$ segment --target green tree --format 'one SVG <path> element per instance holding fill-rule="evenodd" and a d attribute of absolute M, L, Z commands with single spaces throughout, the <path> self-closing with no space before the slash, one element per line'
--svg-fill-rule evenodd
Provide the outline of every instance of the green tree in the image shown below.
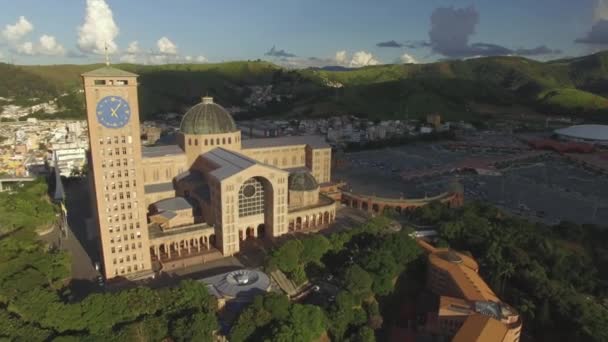
<path fill-rule="evenodd" d="M 218 324 L 214 315 L 202 312 L 197 312 L 177 319 L 172 323 L 171 334 L 175 339 L 177 341 L 199 341 L 203 342 L 210 341 L 214 341 L 213 332 L 218 329 Z"/>
<path fill-rule="evenodd" d="M 371 290 L 373 282 L 371 275 L 358 265 L 354 264 L 347 269 L 345 273 L 344 280 L 344 285 L 346 289 L 356 296 L 360 296 L 368 294 Z"/>

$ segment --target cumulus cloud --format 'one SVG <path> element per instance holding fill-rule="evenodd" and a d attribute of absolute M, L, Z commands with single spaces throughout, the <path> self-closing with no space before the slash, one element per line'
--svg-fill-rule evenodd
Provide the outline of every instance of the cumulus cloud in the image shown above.
<path fill-rule="evenodd" d="M 399 61 L 404 64 L 408 64 L 413 63 L 413 64 L 418 63 L 416 59 L 414 57 L 407 53 L 405 53 L 400 56 Z"/>
<path fill-rule="evenodd" d="M 596 6 L 594 11 L 593 24 L 588 32 L 582 37 L 575 40 L 576 43 L 586 44 L 593 45 L 608 45 L 608 0 L 596 0 Z"/>
<path fill-rule="evenodd" d="M 89 53 L 104 54 L 106 46 L 109 54 L 115 53 L 118 48 L 114 40 L 118 35 L 119 29 L 114 21 L 112 11 L 105 0 L 87 0 L 86 5 L 86 12 L 83 25 L 79 27 L 78 34 L 78 47 L 82 52 Z"/>
<path fill-rule="evenodd" d="M 55 37 L 46 34 L 39 37 L 39 42 L 35 44 L 29 41 L 18 44 L 15 47 L 15 51 L 20 54 L 24 55 L 28 55 L 32 56 L 35 55 L 58 56 L 65 55 L 65 50 L 63 46 L 57 42 Z"/>
<path fill-rule="evenodd" d="M 278 50 L 274 45 L 271 49 L 264 54 L 266 56 L 284 58 L 289 58 L 296 57 L 296 55 L 288 52 L 282 49 Z"/>
<path fill-rule="evenodd" d="M 608 0 L 596 0 L 596 6 L 593 13 L 594 17 L 593 19 L 595 23 L 596 22 L 600 20 L 607 20 L 608 18 Z"/>
<path fill-rule="evenodd" d="M 207 63 L 208 61 L 208 60 L 205 56 L 201 55 L 199 55 L 198 57 L 197 55 L 196 61 L 199 63 Z"/>
<path fill-rule="evenodd" d="M 430 17 L 431 23 L 431 28 L 429 32 L 430 43 L 433 51 L 449 57 L 464 57 L 477 54 L 470 52 L 469 40 L 470 36 L 475 33 L 475 28 L 479 21 L 479 14 L 473 6 L 465 8 L 457 9 L 451 7 L 447 8 L 440 7 L 434 10 Z"/>
<path fill-rule="evenodd" d="M 276 61 L 278 64 L 288 68 L 318 68 L 328 66 L 337 66 L 355 68 L 371 65 L 375 65 L 380 64 L 380 61 L 370 53 L 366 51 L 358 51 L 351 55 L 345 50 L 340 50 L 335 53 L 334 56 L 325 58 L 313 57 L 287 57 L 281 58 Z"/>
<path fill-rule="evenodd" d="M 40 44 L 38 50 L 40 54 L 47 55 L 65 55 L 65 50 L 63 46 L 58 44 L 54 36 L 46 35 L 42 35 L 39 40 Z"/>
<path fill-rule="evenodd" d="M 462 58 L 488 56 L 503 55 L 512 55 L 533 56 L 557 54 L 562 52 L 556 49 L 552 49 L 544 45 L 531 48 L 523 48 L 513 49 L 500 45 L 492 43 L 480 42 L 470 43 L 470 39 L 476 32 L 476 28 L 479 23 L 480 15 L 475 7 L 471 6 L 464 8 L 440 7 L 435 9 L 430 17 L 431 25 L 429 32 L 429 42 L 422 41 L 406 42 L 404 46 L 410 48 L 429 48 L 435 53 L 451 58 Z"/>
<path fill-rule="evenodd" d="M 348 56 L 346 51 L 344 50 L 336 52 L 335 57 L 335 62 L 339 65 L 347 65 L 348 63 Z"/>
<path fill-rule="evenodd" d="M 389 40 L 391 41 L 386 41 L 377 43 L 376 46 L 379 47 L 398 48 L 400 48 L 404 46 L 403 44 L 398 42 L 394 40 Z"/>
<path fill-rule="evenodd" d="M 31 42 L 23 42 L 23 43 L 16 45 L 16 47 L 15 49 L 17 53 L 24 55 L 34 55 L 34 44 Z"/>
<path fill-rule="evenodd" d="M 377 65 L 381 63 L 370 53 L 365 51 L 359 51 L 354 53 L 352 58 L 349 64 L 350 67 L 355 67 L 355 68 L 372 65 Z"/>
<path fill-rule="evenodd" d="M 162 36 L 157 42 L 157 47 L 160 53 L 166 55 L 175 55 L 178 53 L 178 49 L 176 45 L 168 38 L 166 36 Z"/>
<path fill-rule="evenodd" d="M 131 42 L 130 42 L 127 48 L 127 53 L 130 54 L 136 54 L 140 52 L 139 44 L 138 41 L 133 41 Z"/>
<path fill-rule="evenodd" d="M 138 59 L 136 54 L 125 54 L 120 57 L 120 61 L 124 63 L 129 63 L 133 64 L 137 63 L 137 61 Z"/>
<path fill-rule="evenodd" d="M 32 31 L 33 31 L 34 27 L 24 16 L 20 16 L 15 24 L 11 25 L 7 24 L 2 32 L 2 36 L 7 40 L 13 42 L 19 40 Z"/>

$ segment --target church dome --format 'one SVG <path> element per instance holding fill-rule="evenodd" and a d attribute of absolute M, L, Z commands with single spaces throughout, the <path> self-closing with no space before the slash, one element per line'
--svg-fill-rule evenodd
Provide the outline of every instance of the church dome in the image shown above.
<path fill-rule="evenodd" d="M 304 171 L 301 171 L 290 174 L 288 181 L 288 189 L 298 191 L 309 191 L 317 189 L 319 186 L 317 182 L 313 176 L 308 172 Z"/>
<path fill-rule="evenodd" d="M 180 128 L 180 132 L 186 134 L 194 134 L 198 135 L 205 134 L 220 134 L 233 132 L 237 131 L 236 125 L 231 115 L 221 106 L 213 102 L 213 98 L 209 97 L 203 97 L 202 102 L 192 107 L 184 116 L 181 122 Z"/>

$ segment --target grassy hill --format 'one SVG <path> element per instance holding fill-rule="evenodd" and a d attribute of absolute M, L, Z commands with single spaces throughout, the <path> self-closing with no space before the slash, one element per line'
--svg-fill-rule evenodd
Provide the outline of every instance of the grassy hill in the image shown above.
<path fill-rule="evenodd" d="M 352 113 L 377 118 L 397 118 L 421 116 L 431 112 L 439 112 L 448 117 L 458 118 L 467 117 L 479 107 L 471 104 L 486 104 L 494 106 L 525 106 L 545 113 L 583 115 L 608 113 L 608 52 L 583 57 L 542 62 L 519 57 L 489 57 L 461 61 L 457 60 L 423 64 L 382 65 L 342 71 L 331 71 L 315 69 L 287 70 L 264 61 L 233 62 L 210 64 L 135 65 L 118 63 L 116 67 L 140 74 L 140 100 L 142 115 L 148 117 L 160 112 L 182 112 L 198 101 L 201 95 L 210 94 L 225 106 L 245 106 L 244 99 L 251 93 L 248 86 L 273 84 L 275 93 L 292 95 L 291 99 L 271 103 L 261 108 L 251 108 L 248 114 L 254 116 L 321 116 L 333 114 Z M 32 97 L 48 98 L 80 87 L 80 74 L 102 65 L 87 65 L 15 66 L 0 63 L 0 97 L 12 97 L 21 101 Z M 326 86 L 329 82 L 342 84 L 341 89 Z M 73 108 L 72 112 L 78 112 L 83 108 Z"/>

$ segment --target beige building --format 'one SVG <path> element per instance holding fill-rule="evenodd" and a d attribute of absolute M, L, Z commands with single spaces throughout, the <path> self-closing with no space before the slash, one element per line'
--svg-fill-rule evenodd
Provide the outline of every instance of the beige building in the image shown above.
<path fill-rule="evenodd" d="M 331 149 L 321 137 L 313 136 L 243 140 L 230 114 L 210 97 L 205 97 L 184 115 L 176 145 L 141 147 L 137 93 L 137 75 L 108 66 L 82 75 L 85 89 L 90 140 L 91 182 L 95 217 L 99 230 L 106 278 L 140 276 L 167 265 L 189 265 L 210 260 L 204 256 L 214 253 L 227 256 L 237 253 L 243 240 L 261 237 L 273 238 L 296 230 L 316 230 L 326 226 L 335 219 L 336 204 L 333 199 L 319 193 L 320 184 L 329 183 L 331 172 Z"/>
<path fill-rule="evenodd" d="M 418 238 L 418 243 L 428 255 L 427 285 L 431 292 L 438 296 L 437 312 L 432 315 L 423 329 L 428 332 L 451 337 L 452 341 L 463 342 L 475 341 L 484 342 L 519 342 L 522 328 L 522 321 L 518 312 L 499 298 L 479 275 L 479 265 L 471 256 L 446 248 L 437 248 Z"/>

